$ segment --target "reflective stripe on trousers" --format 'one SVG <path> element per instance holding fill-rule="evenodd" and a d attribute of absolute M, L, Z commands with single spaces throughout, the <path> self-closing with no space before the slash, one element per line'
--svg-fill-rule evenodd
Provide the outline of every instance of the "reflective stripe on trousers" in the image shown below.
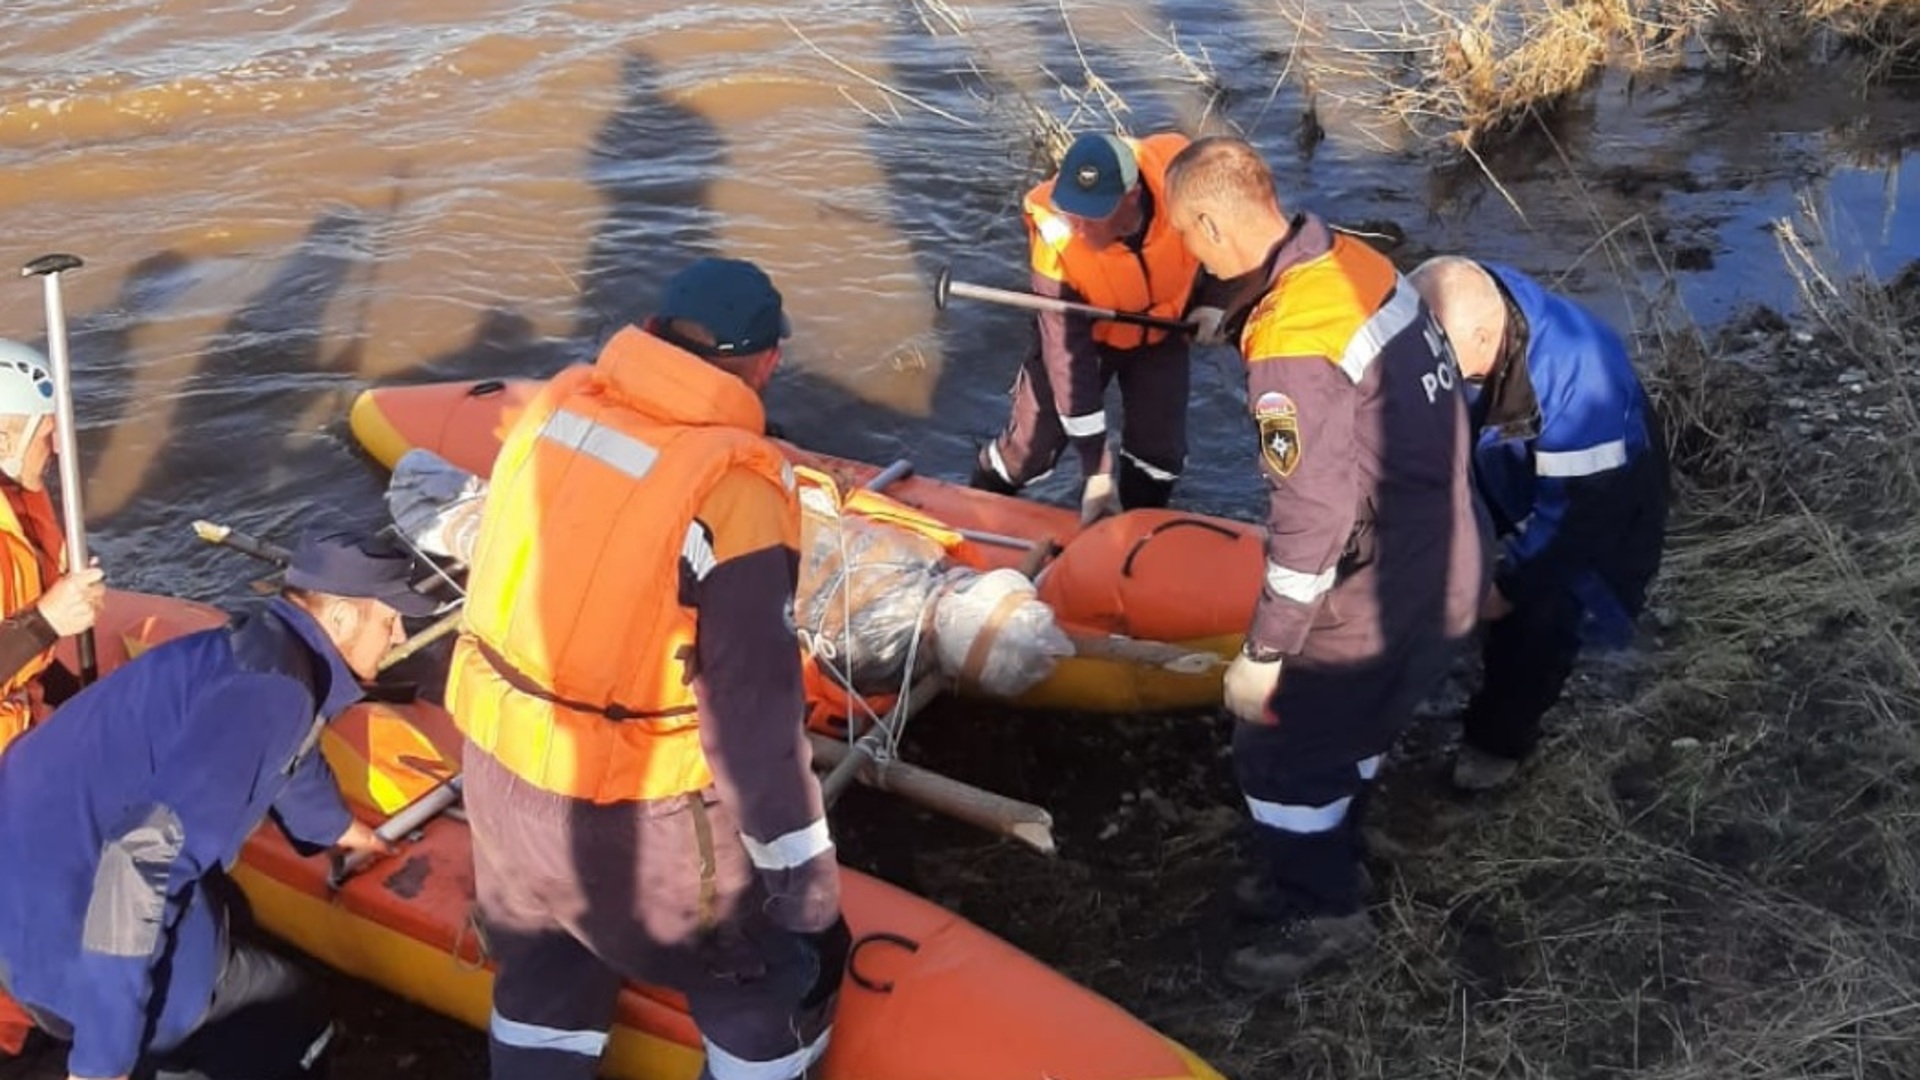
<path fill-rule="evenodd" d="M 1247 793 L 1245 797 L 1254 820 L 1261 825 L 1291 833 L 1308 834 L 1328 832 L 1340 826 L 1345 820 L 1354 796 L 1349 795 L 1321 805 L 1290 804 L 1261 799 Z M 1370 782 L 1377 774 L 1385 755 L 1377 754 L 1356 763 L 1355 773 L 1360 785 Z"/>
<path fill-rule="evenodd" d="M 705 1040 L 707 1060 L 703 1075 L 716 1080 L 796 1080 L 824 1055 L 831 1036 L 830 1026 L 810 1043 L 778 1058 L 758 1060 L 738 1056 L 721 1047 L 710 1038 Z"/>

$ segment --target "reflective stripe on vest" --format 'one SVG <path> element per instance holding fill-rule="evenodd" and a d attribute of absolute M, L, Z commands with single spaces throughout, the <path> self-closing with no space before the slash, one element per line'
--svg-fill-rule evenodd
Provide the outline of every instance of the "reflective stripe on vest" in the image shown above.
<path fill-rule="evenodd" d="M 1393 292 L 1386 303 L 1360 326 L 1341 355 L 1338 365 L 1353 383 L 1359 384 L 1389 342 L 1417 322 L 1422 314 L 1418 293 L 1405 280 L 1397 280 Z"/>
<path fill-rule="evenodd" d="M 1336 233 L 1329 251 L 1284 270 L 1249 317 L 1241 337 L 1242 355 L 1251 361 L 1290 357 L 1324 357 L 1340 369 L 1356 386 L 1363 382 L 1382 353 L 1394 339 L 1424 321 L 1419 295 L 1384 256 L 1347 235 Z"/>
<path fill-rule="evenodd" d="M 576 452 L 595 459 L 636 480 L 644 478 L 658 459 L 659 451 L 638 439 L 596 424 L 587 418 L 561 409 L 553 413 L 540 430 L 538 437 L 558 443 Z"/>

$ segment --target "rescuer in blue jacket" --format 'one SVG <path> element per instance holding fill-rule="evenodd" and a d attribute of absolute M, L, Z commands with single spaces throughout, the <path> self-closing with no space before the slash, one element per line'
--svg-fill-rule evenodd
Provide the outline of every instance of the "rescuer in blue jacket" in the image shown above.
<path fill-rule="evenodd" d="M 363 535 L 335 534 L 303 541 L 289 567 L 286 592 L 260 613 L 156 647 L 79 694 L 11 746 L 0 762 L 0 984 L 49 1033 L 72 1042 L 67 1069 L 73 1078 L 177 1077 L 210 1080 L 285 1080 L 316 1075 L 331 1027 L 309 1000 L 295 968 L 270 954 L 228 936 L 225 874 L 248 836 L 269 814 L 296 844 L 382 852 L 385 842 L 352 818 L 317 747 L 321 726 L 363 695 L 359 679 L 374 676 L 380 657 L 401 637 L 400 614 L 431 614 L 435 602 L 409 588 L 410 559 Z"/>
<path fill-rule="evenodd" d="M 1418 267 L 1410 277 L 1442 325 L 1475 392 L 1469 409 L 1477 432 L 1474 478 L 1501 540 L 1493 588 L 1485 604 L 1484 680 L 1464 714 L 1463 744 L 1452 777 L 1465 790 L 1490 790 L 1508 782 L 1538 739 L 1541 716 L 1558 700 L 1582 644 L 1625 645 L 1661 560 L 1668 501 L 1668 465 L 1659 426 L 1620 337 L 1588 311 L 1509 267 L 1441 256 Z"/>

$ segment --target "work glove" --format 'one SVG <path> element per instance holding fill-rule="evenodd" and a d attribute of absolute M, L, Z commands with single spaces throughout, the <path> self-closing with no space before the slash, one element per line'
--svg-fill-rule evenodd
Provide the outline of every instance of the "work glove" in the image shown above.
<path fill-rule="evenodd" d="M 1281 675 L 1283 662 L 1279 657 L 1268 660 L 1251 658 L 1243 651 L 1230 664 L 1224 676 L 1223 693 L 1225 708 L 1236 718 L 1246 723 L 1268 725 L 1275 723 L 1265 709 L 1274 694 Z"/>
<path fill-rule="evenodd" d="M 1225 313 L 1223 309 L 1218 307 L 1197 307 L 1188 312 L 1187 320 L 1196 327 L 1192 336 L 1194 343 L 1202 345 L 1219 345 L 1225 343 L 1224 325 Z"/>
<path fill-rule="evenodd" d="M 73 636 L 93 627 L 104 603 L 105 589 L 102 570 L 94 559 L 89 566 L 60 577 L 42 595 L 36 605 L 41 615 L 60 637 Z"/>
<path fill-rule="evenodd" d="M 1111 473 L 1100 473 L 1088 477 L 1082 490 L 1080 525 L 1085 527 L 1100 519 L 1120 512 L 1114 478 Z"/>
<path fill-rule="evenodd" d="M 818 963 L 817 974 L 814 982 L 801 1001 L 802 1009 L 812 1010 L 821 1008 L 837 994 L 843 980 L 852 945 L 850 929 L 843 916 L 837 916 L 834 922 L 824 930 L 800 935 L 803 942 L 812 952 Z"/>

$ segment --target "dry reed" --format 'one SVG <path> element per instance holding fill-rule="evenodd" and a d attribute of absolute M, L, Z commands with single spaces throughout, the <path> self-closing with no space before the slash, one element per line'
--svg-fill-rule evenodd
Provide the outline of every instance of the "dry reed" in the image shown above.
<path fill-rule="evenodd" d="M 1344 17 L 1317 16 L 1297 0 L 1282 0 L 1283 16 L 1294 21 L 1330 23 L 1322 39 L 1337 42 L 1320 52 L 1318 63 L 1329 72 L 1374 88 L 1371 101 L 1428 144 L 1444 151 L 1472 153 L 1549 115 L 1585 90 L 1610 66 L 1634 73 L 1690 66 L 1762 79 L 1789 79 L 1810 64 L 1851 63 L 1852 78 L 1861 85 L 1920 72 L 1920 4 L 1902 0 L 1487 0 L 1470 7 L 1417 0 L 1397 25 L 1379 26 L 1350 8 Z"/>

